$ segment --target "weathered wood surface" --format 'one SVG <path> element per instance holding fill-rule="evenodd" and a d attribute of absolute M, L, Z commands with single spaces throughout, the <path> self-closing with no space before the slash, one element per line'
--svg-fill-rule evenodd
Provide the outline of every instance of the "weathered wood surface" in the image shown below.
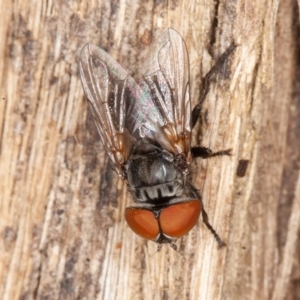
<path fill-rule="evenodd" d="M 300 299 L 299 236 L 300 208 L 300 150 L 299 19 L 297 2 L 292 0 L 280 1 L 240 0 L 202 1 L 32 1 L 3 1 L 0 7 L 0 76 L 1 81 L 0 122 L 1 145 L 0 170 L 1 217 L 0 222 L 0 295 L 5 299 L 269 299 Z M 204 106 L 201 144 L 216 150 L 233 148 L 233 156 L 196 161 L 193 169 L 195 184 L 199 188 L 211 222 L 228 245 L 219 251 L 212 236 L 201 222 L 186 236 L 178 241 L 179 254 L 166 246 L 156 255 L 156 245 L 134 235 L 124 223 L 123 209 L 132 202 L 122 183 L 112 171 L 87 108 L 78 74 L 78 58 L 81 47 L 88 42 L 99 44 L 135 76 L 154 36 L 168 26 L 178 30 L 186 41 L 190 59 L 191 95 L 196 104 L 202 78 L 209 70 L 219 55 L 234 41 L 238 46 L 223 72 L 214 83 Z M 250 160 L 244 177 L 236 176 L 239 160 Z M 199 142 L 200 129 L 195 130 L 194 143 Z"/>

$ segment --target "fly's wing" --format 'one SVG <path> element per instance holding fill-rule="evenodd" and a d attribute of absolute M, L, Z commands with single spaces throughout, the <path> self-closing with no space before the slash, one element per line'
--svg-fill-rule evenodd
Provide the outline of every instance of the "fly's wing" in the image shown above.
<path fill-rule="evenodd" d="M 134 140 L 133 136 L 129 129 L 125 125 L 126 111 L 131 104 L 136 102 L 136 99 L 140 97 L 141 89 L 122 67 L 110 56 L 100 48 L 92 44 L 88 44 L 83 47 L 81 52 L 79 65 L 81 81 L 93 116 L 99 133 L 104 146 L 115 167 L 116 171 L 122 175 L 122 166 L 128 159 L 131 153 Z M 144 124 L 146 118 L 138 111 L 134 119 L 139 121 Z M 138 128 L 141 125 L 133 125 Z"/>
<path fill-rule="evenodd" d="M 191 126 L 191 107 L 189 91 L 189 67 L 188 56 L 186 46 L 182 38 L 179 33 L 172 29 L 166 29 L 157 41 L 143 73 L 143 79 L 140 84 L 146 99 L 148 103 L 152 101 L 157 110 L 155 118 L 155 129 L 145 126 L 143 127 L 146 136 L 153 138 L 166 149 L 175 154 L 184 154 L 188 164 L 190 160 Z"/>
<path fill-rule="evenodd" d="M 184 154 L 188 163 L 190 159 L 190 145 L 191 135 L 190 114 L 189 81 L 188 58 L 185 44 L 181 36 L 174 30 L 168 29 L 159 38 L 149 60 L 140 87 L 115 60 L 99 47 L 91 44 L 84 45 L 80 57 L 80 75 L 83 87 L 86 95 L 100 136 L 106 150 L 119 174 L 122 174 L 122 165 L 129 159 L 135 139 L 146 138 L 154 139 L 167 150 L 175 154 Z"/>

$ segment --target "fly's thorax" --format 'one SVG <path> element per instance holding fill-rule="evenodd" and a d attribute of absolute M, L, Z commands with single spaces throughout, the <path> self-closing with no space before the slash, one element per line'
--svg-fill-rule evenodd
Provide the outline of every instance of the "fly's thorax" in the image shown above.
<path fill-rule="evenodd" d="M 182 181 L 176 180 L 178 181 L 169 182 L 157 185 L 145 187 L 140 187 L 136 188 L 129 185 L 129 189 L 134 198 L 135 201 L 141 203 L 146 203 L 144 202 L 155 204 L 162 204 L 177 196 L 181 196 L 183 191 L 183 181 Z"/>
<path fill-rule="evenodd" d="M 173 162 L 168 161 L 158 154 L 158 155 L 141 156 L 135 159 L 130 160 L 127 165 L 127 178 L 129 183 L 135 188 L 153 186 L 175 181 L 182 178 L 182 175 L 179 171 L 175 166 Z"/>
<path fill-rule="evenodd" d="M 137 202 L 156 202 L 158 201 L 163 202 L 164 198 L 168 198 L 181 195 L 185 180 L 185 174 L 176 166 L 175 162 L 174 155 L 162 149 L 153 142 L 146 140 L 142 140 L 135 145 L 133 153 L 126 165 L 126 172 L 128 185 L 129 189 Z"/>

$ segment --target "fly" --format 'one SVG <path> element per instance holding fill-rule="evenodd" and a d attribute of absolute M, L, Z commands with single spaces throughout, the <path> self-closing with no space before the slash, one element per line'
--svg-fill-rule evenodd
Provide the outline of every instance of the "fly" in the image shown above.
<path fill-rule="evenodd" d="M 209 223 L 207 214 L 204 209 L 201 197 L 191 182 L 189 167 L 193 157 L 199 157 L 206 158 L 221 155 L 230 155 L 230 150 L 221 151 L 214 153 L 209 149 L 204 147 L 191 147 L 191 132 L 199 117 L 202 104 L 209 88 L 208 81 L 214 71 L 213 68 L 207 75 L 200 99 L 195 108 L 191 112 L 191 103 L 189 91 L 189 66 L 187 49 L 184 41 L 178 32 L 172 29 L 166 29 L 157 41 L 139 84 L 106 52 L 93 44 L 86 44 L 81 51 L 79 66 L 81 80 L 93 117 L 104 147 L 112 162 L 115 170 L 125 181 L 136 205 L 125 208 L 125 218 L 128 225 L 135 233 L 144 238 L 158 243 L 160 248 L 162 243 L 167 243 L 176 250 L 176 240 L 189 232 L 196 224 L 202 211 L 202 218 L 204 223 L 213 234 L 220 248 L 225 245 L 217 233 Z M 217 63 L 224 61 L 235 47 L 231 46 L 219 59 Z"/>

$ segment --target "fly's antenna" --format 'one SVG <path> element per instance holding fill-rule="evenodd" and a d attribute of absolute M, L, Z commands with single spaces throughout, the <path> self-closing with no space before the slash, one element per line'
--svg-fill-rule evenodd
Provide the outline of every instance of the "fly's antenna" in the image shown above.
<path fill-rule="evenodd" d="M 158 244 L 157 248 L 157 252 L 156 250 L 155 254 L 161 251 L 162 247 L 162 244 Z"/>
<path fill-rule="evenodd" d="M 178 249 L 177 245 L 174 243 L 170 243 L 169 246 L 179 254 L 182 255 L 182 254 Z"/>
<path fill-rule="evenodd" d="M 157 244 L 157 249 L 153 254 L 149 254 L 149 257 L 152 257 L 156 254 L 160 252 L 162 248 L 162 244 L 157 243 L 159 244 Z"/>
<path fill-rule="evenodd" d="M 169 246 L 174 250 L 179 253 L 178 248 L 177 250 L 177 245 L 173 243 L 170 243 Z"/>

